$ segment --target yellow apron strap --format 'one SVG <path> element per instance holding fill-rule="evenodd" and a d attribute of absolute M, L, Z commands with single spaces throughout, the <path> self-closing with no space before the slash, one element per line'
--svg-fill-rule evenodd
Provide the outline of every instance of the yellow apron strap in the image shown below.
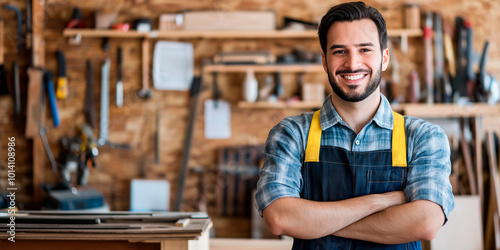
<path fill-rule="evenodd" d="M 406 143 L 405 128 L 404 117 L 400 114 L 393 111 L 394 122 L 393 122 L 392 145 L 392 166 L 403 167 L 407 167 L 406 150 Z"/>
<path fill-rule="evenodd" d="M 304 162 L 319 162 L 319 157 L 322 131 L 320 121 L 320 110 L 319 110 L 314 113 L 310 127 L 305 154 L 305 158 Z"/>

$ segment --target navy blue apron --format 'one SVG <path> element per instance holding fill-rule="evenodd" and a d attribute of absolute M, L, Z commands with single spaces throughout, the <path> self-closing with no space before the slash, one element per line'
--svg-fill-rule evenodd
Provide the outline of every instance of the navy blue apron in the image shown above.
<path fill-rule="evenodd" d="M 340 148 L 329 146 L 321 146 L 321 128 L 318 109 L 314 114 L 309 132 L 305 155 L 305 159 L 301 170 L 304 183 L 300 198 L 317 201 L 337 201 L 370 194 L 384 193 L 391 191 L 402 191 L 406 184 L 407 170 L 405 129 L 403 116 L 393 111 L 394 123 L 392 137 L 392 150 L 381 150 L 365 152 L 354 152 Z M 318 239 L 310 240 L 294 239 L 293 249 L 309 249 L 314 250 L 327 249 L 421 249 L 420 241 L 393 245 L 387 245 L 364 241 L 339 237 L 330 235 Z"/>

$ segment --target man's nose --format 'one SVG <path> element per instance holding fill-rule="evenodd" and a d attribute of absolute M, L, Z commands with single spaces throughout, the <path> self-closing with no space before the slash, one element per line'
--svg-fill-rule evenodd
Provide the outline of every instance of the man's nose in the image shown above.
<path fill-rule="evenodd" d="M 360 67 L 361 62 L 360 58 L 361 59 L 357 53 L 351 53 L 353 52 L 349 53 L 346 59 L 344 67 L 354 70 Z"/>

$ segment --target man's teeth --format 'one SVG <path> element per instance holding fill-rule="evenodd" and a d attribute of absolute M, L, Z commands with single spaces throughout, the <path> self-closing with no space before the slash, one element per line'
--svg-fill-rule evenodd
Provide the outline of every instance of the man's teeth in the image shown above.
<path fill-rule="evenodd" d="M 360 74 L 362 75 L 353 75 L 345 76 L 343 77 L 349 80 L 356 80 L 360 79 L 364 77 L 364 75 Z"/>

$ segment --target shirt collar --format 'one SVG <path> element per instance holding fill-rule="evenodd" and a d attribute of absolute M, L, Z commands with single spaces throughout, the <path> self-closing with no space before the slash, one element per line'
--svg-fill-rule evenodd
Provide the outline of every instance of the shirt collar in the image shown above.
<path fill-rule="evenodd" d="M 323 130 L 325 130 L 337 124 L 338 122 L 342 121 L 342 119 L 337 112 L 334 107 L 332 103 L 331 98 L 332 94 L 330 94 L 325 100 L 322 107 L 320 111 L 320 121 L 322 129 Z"/>
<path fill-rule="evenodd" d="M 379 107 L 375 115 L 372 120 L 380 127 L 392 130 L 393 128 L 393 117 L 392 108 L 389 102 L 386 97 L 382 94 L 380 94 L 381 99 Z"/>
<path fill-rule="evenodd" d="M 386 97 L 382 94 L 380 94 L 381 100 L 379 107 L 375 115 L 371 120 L 376 123 L 380 127 L 392 130 L 393 128 L 393 118 L 392 109 L 390 104 Z M 320 122 L 323 131 L 335 125 L 342 120 L 342 119 L 335 109 L 331 101 L 331 93 L 325 100 L 321 109 L 320 114 Z"/>

